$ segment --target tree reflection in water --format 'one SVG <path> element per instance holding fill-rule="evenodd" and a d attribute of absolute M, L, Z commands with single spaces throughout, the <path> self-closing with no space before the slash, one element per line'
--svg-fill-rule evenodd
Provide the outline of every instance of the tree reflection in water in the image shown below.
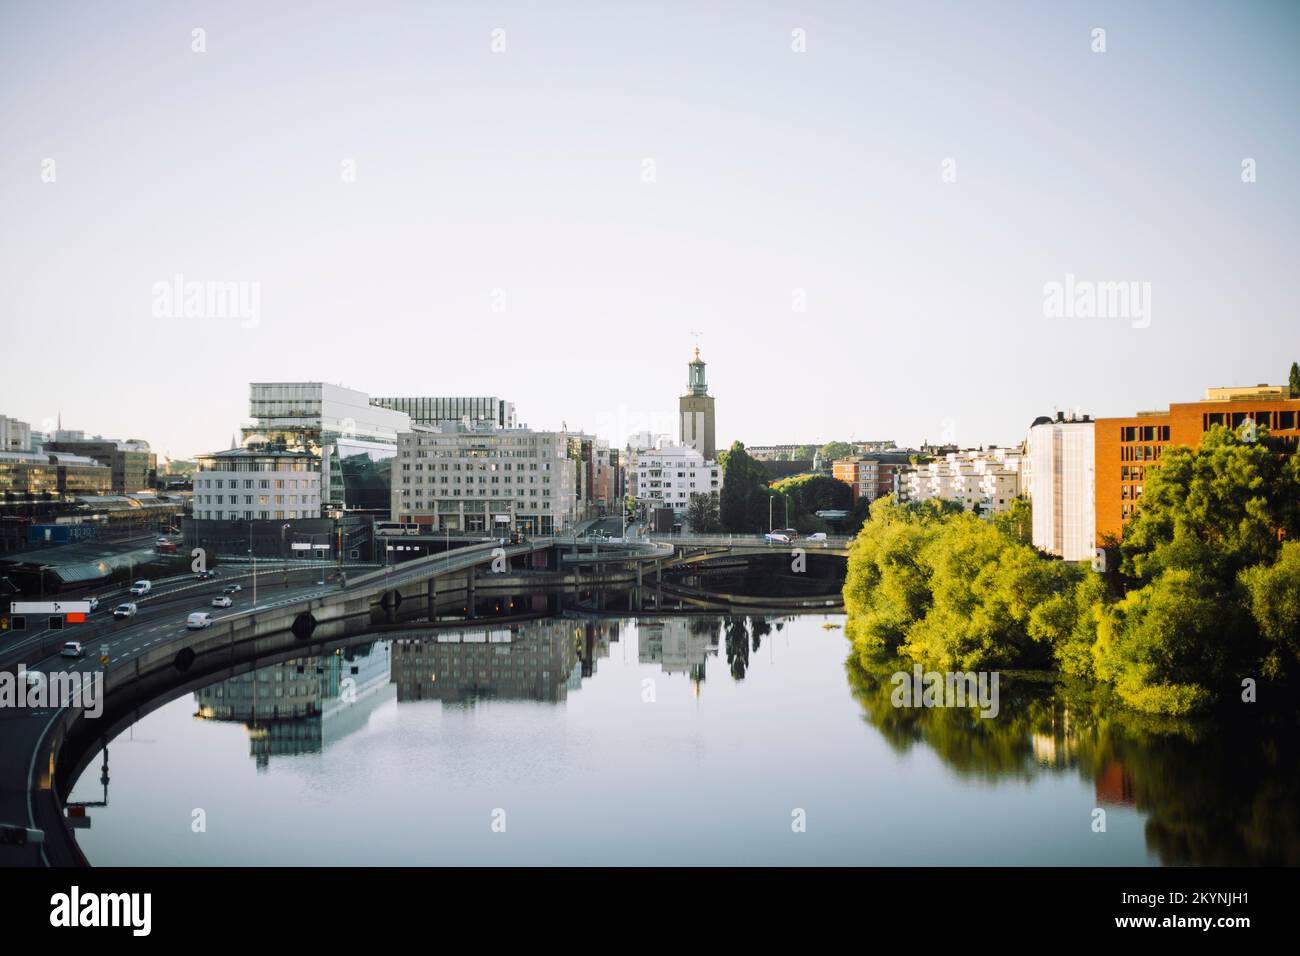
<path fill-rule="evenodd" d="M 1002 673 L 1000 684 L 1000 711 L 995 718 L 981 719 L 976 709 L 893 707 L 891 675 L 899 670 L 911 671 L 911 663 L 883 657 L 865 667 L 855 652 L 845 661 L 851 691 L 863 709 L 864 717 L 898 753 L 919 745 L 929 746 L 955 773 L 968 778 L 1029 780 L 1041 774 L 1075 772 L 1093 782 L 1099 806 L 1132 806 L 1144 815 L 1147 845 L 1165 865 L 1300 865 L 1300 721 L 1296 715 L 1254 709 L 1260 705 L 1243 705 L 1246 715 L 1227 713 L 1197 720 L 1150 717 L 1123 708 L 1104 688 L 1071 684 L 1046 674 Z"/>

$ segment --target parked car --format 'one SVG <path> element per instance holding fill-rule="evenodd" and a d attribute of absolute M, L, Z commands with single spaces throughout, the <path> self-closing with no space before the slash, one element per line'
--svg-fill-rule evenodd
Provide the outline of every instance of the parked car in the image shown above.
<path fill-rule="evenodd" d="M 186 623 L 187 629 L 196 630 L 211 626 L 213 620 L 212 615 L 208 612 L 200 611 L 189 614 Z"/>
<path fill-rule="evenodd" d="M 61 657 L 76 658 L 84 657 L 84 650 L 82 644 L 76 641 L 69 641 L 64 644 L 61 653 Z"/>
<path fill-rule="evenodd" d="M 137 604 L 128 602 L 120 604 L 113 609 L 113 618 L 130 618 L 135 616 L 137 612 Z"/>
<path fill-rule="evenodd" d="M 150 580 L 139 580 L 134 583 L 129 590 L 132 595 L 138 596 L 142 596 L 150 592 L 152 585 Z"/>
<path fill-rule="evenodd" d="M 228 585 L 223 588 L 223 594 L 232 594 L 240 592 L 242 590 L 242 586 L 236 582 Z"/>
<path fill-rule="evenodd" d="M 232 606 L 233 602 L 231 597 L 227 595 L 222 595 L 213 598 L 211 602 L 211 606 L 221 608 L 228 608 Z"/>

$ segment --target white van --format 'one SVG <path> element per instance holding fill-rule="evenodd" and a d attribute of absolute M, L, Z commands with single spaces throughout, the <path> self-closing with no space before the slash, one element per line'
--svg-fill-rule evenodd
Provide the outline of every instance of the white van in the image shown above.
<path fill-rule="evenodd" d="M 200 629 L 208 627 L 214 622 L 211 613 L 200 611 L 189 614 L 187 621 L 187 628 L 194 630 Z"/>
<path fill-rule="evenodd" d="M 129 590 L 132 595 L 139 596 L 149 593 L 152 586 L 150 580 L 139 580 L 134 583 Z"/>

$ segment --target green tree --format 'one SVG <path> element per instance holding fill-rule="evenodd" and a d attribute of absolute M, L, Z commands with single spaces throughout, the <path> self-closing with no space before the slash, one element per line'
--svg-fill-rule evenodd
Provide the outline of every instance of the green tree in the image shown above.
<path fill-rule="evenodd" d="M 1300 662 L 1300 541 L 1288 541 L 1283 544 L 1278 559 L 1271 565 L 1259 565 L 1246 569 L 1242 574 L 1242 582 L 1248 594 L 1251 614 L 1262 636 L 1270 645 L 1266 648 L 1262 673 L 1268 677 L 1281 676 Z"/>
<path fill-rule="evenodd" d="M 854 453 L 854 446 L 849 443 L 841 441 L 830 441 L 823 445 L 819 450 L 819 454 L 823 461 L 833 461 L 837 459 L 851 457 Z"/>
<path fill-rule="evenodd" d="M 768 504 L 771 494 L 762 465 L 750 456 L 741 442 L 736 441 L 729 450 L 719 454 L 719 463 L 723 473 L 723 485 L 719 502 L 719 516 L 722 530 L 734 533 L 756 533 L 768 530 Z"/>
<path fill-rule="evenodd" d="M 1026 545 L 1032 545 L 1032 508 L 1029 499 L 1017 497 L 1012 500 L 1009 508 L 1006 512 L 996 513 L 993 518 L 994 525 L 1011 540 Z"/>
<path fill-rule="evenodd" d="M 789 512 L 791 524 L 803 530 L 819 527 L 824 523 L 814 515 L 818 510 L 849 510 L 853 507 L 852 490 L 848 484 L 829 476 L 818 474 L 803 474 L 780 480 L 771 486 L 773 492 L 788 497 L 790 502 Z M 784 521 L 785 515 L 782 503 L 778 501 L 776 507 L 779 520 Z"/>
<path fill-rule="evenodd" d="M 722 529 L 719 514 L 719 496 L 713 492 L 705 494 L 696 494 L 691 497 L 685 513 L 685 520 L 691 531 L 698 534 L 712 534 Z"/>
<path fill-rule="evenodd" d="M 1300 363 L 1293 362 L 1290 370 L 1289 379 L 1289 393 L 1291 398 L 1296 398 L 1300 397 Z"/>

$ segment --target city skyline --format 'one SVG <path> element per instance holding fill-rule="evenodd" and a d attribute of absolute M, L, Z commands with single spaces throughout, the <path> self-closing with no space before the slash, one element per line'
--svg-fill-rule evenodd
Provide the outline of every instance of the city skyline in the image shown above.
<path fill-rule="evenodd" d="M 357 24 L 316 20 L 307 9 L 177 4 L 149 14 L 72 5 L 6 9 L 0 34 L 0 116 L 15 147 L 0 155 L 1 244 L 14 352 L 41 357 L 6 370 L 4 413 L 39 426 L 62 410 L 67 428 L 144 440 L 176 459 L 226 447 L 252 381 L 336 381 L 377 394 L 504 394 L 533 428 L 580 427 L 619 443 L 653 417 L 672 422 L 694 333 L 710 365 L 710 389 L 718 398 L 718 444 L 889 438 L 912 445 L 947 437 L 964 446 L 1019 439 L 1034 415 L 1063 407 L 1111 416 L 1198 396 L 1206 386 L 1281 381 L 1300 344 L 1286 282 L 1296 257 L 1300 186 L 1284 170 L 1300 144 L 1296 9 L 1274 3 L 1233 12 L 1214 4 L 1045 10 L 888 5 L 865 12 L 840 3 L 793 11 L 721 5 L 711 16 L 581 12 L 576 6 L 490 13 L 395 6 Z M 1052 288 L 1133 283 L 1132 315 L 1054 309 Z M 187 317 L 171 285 L 243 283 L 224 317 Z M 95 345 L 116 340 L 131 364 L 96 361 Z"/>

